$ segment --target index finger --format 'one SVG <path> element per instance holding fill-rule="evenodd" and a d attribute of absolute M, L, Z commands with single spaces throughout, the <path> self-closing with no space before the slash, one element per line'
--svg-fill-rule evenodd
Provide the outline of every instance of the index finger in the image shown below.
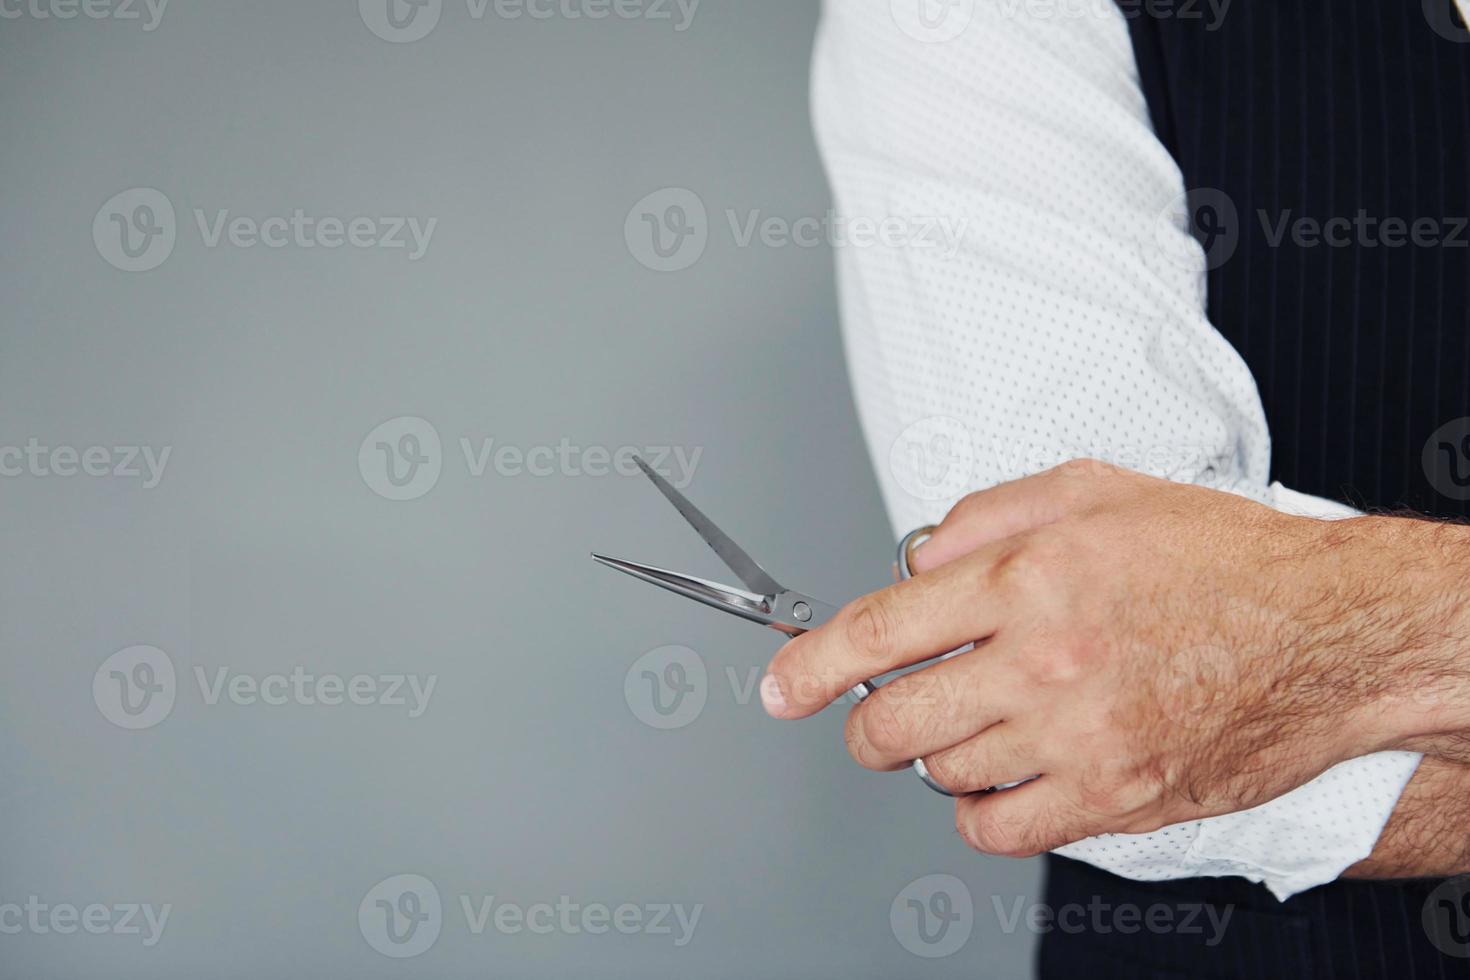
<path fill-rule="evenodd" d="M 856 684 L 895 670 L 937 657 L 968 643 L 989 637 L 999 629 L 1002 612 L 990 586 L 990 571 L 997 558 L 1013 545 L 1002 541 L 965 558 L 858 599 L 841 610 L 830 622 L 787 643 L 773 659 L 760 688 L 767 712 L 784 720 L 808 717 L 842 696 Z"/>
<path fill-rule="evenodd" d="M 958 502 L 924 543 L 914 551 L 911 566 L 915 573 L 927 573 L 976 549 L 1057 521 L 1086 501 L 1098 474 L 1115 471 L 1113 467 L 1090 460 L 1075 460 L 1044 472 L 975 492 Z"/>

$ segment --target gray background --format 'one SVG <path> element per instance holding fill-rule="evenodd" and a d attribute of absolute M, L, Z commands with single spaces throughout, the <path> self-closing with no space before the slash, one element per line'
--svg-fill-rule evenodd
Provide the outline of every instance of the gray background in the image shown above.
<path fill-rule="evenodd" d="M 907 777 L 867 775 L 846 759 L 838 709 L 798 726 L 773 723 L 724 678 L 765 664 L 776 636 L 613 575 L 586 559 L 592 549 L 729 578 L 677 516 L 640 478 L 469 474 L 458 442 L 703 449 L 690 494 L 789 584 L 841 600 L 887 583 L 891 541 L 846 388 L 828 249 L 738 247 L 723 213 L 820 217 L 829 199 L 810 131 L 806 74 L 819 5 L 813 0 L 704 0 L 687 32 L 655 20 L 471 20 L 463 0 L 446 0 L 439 27 L 418 43 L 389 44 L 369 32 L 352 0 L 175 3 L 154 32 L 123 20 L 0 19 L 0 445 L 172 446 L 164 480 L 24 475 L 0 479 L 6 543 L 0 563 L 0 902 L 173 904 L 159 945 L 120 935 L 0 934 L 0 975 L 8 977 L 387 976 L 482 977 L 1014 977 L 1028 971 L 1032 936 L 1003 930 L 992 902 L 1037 901 L 1037 865 L 980 858 L 957 838 L 950 806 Z M 204 247 L 192 210 L 267 217 L 300 208 L 315 216 L 411 215 L 440 222 L 421 262 L 390 250 Z M 518 902 L 703 903 L 695 940 L 679 950 L 668 936 L 468 933 L 457 896 Z M 298 665 L 315 674 L 437 674 L 439 686 L 422 718 L 388 706 L 206 704 L 192 670 L 287 674 Z M 443 934 L 423 956 L 398 961 L 376 953 L 357 928 L 357 904 L 377 881 L 405 871 L 429 877 L 445 900 Z M 710 208 L 710 247 L 690 270 L 658 275 L 635 261 L 622 230 L 635 201 L 668 186 L 693 189 Z M 157 727 L 129 732 L 108 722 L 92 696 L 92 675 L 110 654 L 137 643 L 165 650 L 178 670 L 177 704 Z M 91 239 L 93 216 L 116 192 L 156 187 L 178 210 L 177 248 L 157 270 L 134 274 L 109 266 Z M 890 927 L 890 903 L 909 882 L 936 871 L 959 875 L 975 897 L 975 933 L 955 956 L 911 956 Z M 429 419 L 443 439 L 443 476 L 424 498 L 392 503 L 368 488 L 357 450 L 373 427 L 401 415 Z M 690 646 L 709 668 L 708 705 L 688 727 L 662 732 L 643 724 L 624 697 L 625 674 L 640 655 L 669 643 Z"/>

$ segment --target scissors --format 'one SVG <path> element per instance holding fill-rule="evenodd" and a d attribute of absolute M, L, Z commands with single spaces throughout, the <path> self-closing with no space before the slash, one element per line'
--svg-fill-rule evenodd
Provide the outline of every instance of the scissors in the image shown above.
<path fill-rule="evenodd" d="M 595 561 L 648 583 L 794 637 L 825 624 L 839 612 L 836 606 L 781 586 L 739 546 L 640 457 L 635 457 L 636 464 L 746 587 L 741 589 L 646 565 L 594 554 Z M 897 563 L 902 580 L 913 577 L 910 561 L 915 548 L 933 534 L 935 527 L 923 527 L 907 535 L 899 545 Z M 932 790 L 947 797 L 954 796 L 931 776 L 922 758 L 912 762 L 913 771 Z M 865 701 L 877 690 L 877 683 L 871 680 L 857 684 L 849 693 L 857 702 Z M 973 648 L 971 644 L 945 656 L 953 656 Z"/>

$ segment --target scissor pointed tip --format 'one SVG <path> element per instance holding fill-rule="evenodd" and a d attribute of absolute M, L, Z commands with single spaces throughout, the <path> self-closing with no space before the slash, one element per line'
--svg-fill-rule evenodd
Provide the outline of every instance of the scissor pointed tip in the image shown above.
<path fill-rule="evenodd" d="M 767 625 L 771 625 L 770 611 L 765 597 L 713 582 L 655 567 L 612 557 L 594 554 L 593 559 L 603 565 L 664 589 Z"/>
<path fill-rule="evenodd" d="M 592 556 L 593 560 L 604 566 L 632 574 L 638 571 L 642 571 L 641 568 L 623 560 L 595 553 Z"/>
<path fill-rule="evenodd" d="M 680 577 L 675 574 L 662 569 L 625 560 L 593 553 L 592 558 L 600 564 L 648 582 L 666 586 L 669 579 Z"/>

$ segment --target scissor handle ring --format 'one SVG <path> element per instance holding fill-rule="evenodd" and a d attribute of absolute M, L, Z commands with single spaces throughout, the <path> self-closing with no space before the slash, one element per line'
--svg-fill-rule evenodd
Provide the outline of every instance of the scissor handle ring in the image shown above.
<path fill-rule="evenodd" d="M 930 538 L 937 528 L 933 526 L 926 526 L 911 532 L 899 543 L 897 560 L 901 578 L 905 580 L 913 577 L 912 561 L 914 553 L 918 547 Z M 912 764 L 913 772 L 933 791 L 947 797 L 955 796 L 933 777 L 922 759 L 915 759 Z"/>
<path fill-rule="evenodd" d="M 905 580 L 913 577 L 912 562 L 913 555 L 917 548 L 929 539 L 938 528 L 934 526 L 927 526 L 914 530 L 903 538 L 898 547 L 898 565 L 901 578 Z"/>
<path fill-rule="evenodd" d="M 902 580 L 912 579 L 914 573 L 911 566 L 911 562 L 914 551 L 935 532 L 936 526 L 927 526 L 913 531 L 903 538 L 898 547 L 897 563 Z M 912 769 L 925 785 L 938 794 L 952 798 L 956 796 L 934 779 L 922 759 L 915 759 L 912 764 Z M 866 701 L 879 687 L 875 681 L 870 680 L 854 686 L 850 692 L 854 699 L 859 702 Z"/>

